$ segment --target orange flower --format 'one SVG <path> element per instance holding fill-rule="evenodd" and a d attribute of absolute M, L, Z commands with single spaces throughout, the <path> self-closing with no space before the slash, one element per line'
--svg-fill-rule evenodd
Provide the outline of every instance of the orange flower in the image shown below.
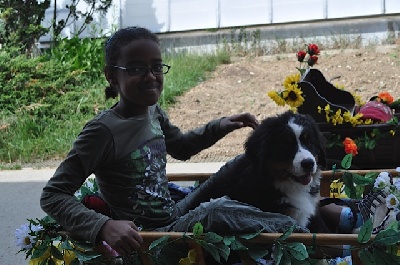
<path fill-rule="evenodd" d="M 347 136 L 343 142 L 344 147 L 346 155 L 347 154 L 352 154 L 354 156 L 358 154 L 358 149 L 356 143 L 350 138 L 348 137 Z"/>
<path fill-rule="evenodd" d="M 378 98 L 384 103 L 389 104 L 393 103 L 394 100 L 392 96 L 389 92 L 381 92 L 379 93 L 378 94 Z"/>

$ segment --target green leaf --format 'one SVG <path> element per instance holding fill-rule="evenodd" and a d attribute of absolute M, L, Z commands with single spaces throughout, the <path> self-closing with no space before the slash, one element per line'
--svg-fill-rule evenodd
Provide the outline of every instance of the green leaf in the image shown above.
<path fill-rule="evenodd" d="M 217 243 L 222 241 L 223 239 L 223 237 L 213 232 L 207 232 L 204 238 L 204 240 L 208 243 Z"/>
<path fill-rule="evenodd" d="M 269 254 L 268 250 L 265 249 L 265 247 L 258 245 L 251 245 L 253 246 L 249 247 L 248 253 L 250 257 L 254 260 L 257 260 L 264 257 Z"/>
<path fill-rule="evenodd" d="M 249 249 L 238 240 L 233 240 L 235 241 L 232 241 L 230 246 L 232 250 L 247 250 Z"/>
<path fill-rule="evenodd" d="M 384 264 L 388 264 L 390 265 L 395 264 L 399 264 L 400 262 L 400 256 L 398 256 L 392 255 L 386 252 L 376 248 L 374 248 L 373 251 L 373 256 L 377 265 L 378 263 L 379 265 Z"/>
<path fill-rule="evenodd" d="M 193 227 L 193 232 L 194 236 L 199 236 L 203 234 L 203 229 L 204 231 L 202 224 L 199 222 L 197 222 Z"/>
<path fill-rule="evenodd" d="M 220 254 L 219 250 L 215 245 L 208 243 L 207 243 L 203 241 L 205 243 L 201 243 L 202 247 L 218 262 L 220 263 Z"/>
<path fill-rule="evenodd" d="M 92 246 L 88 243 L 80 241 L 73 241 L 73 244 L 77 247 L 86 251 L 88 251 L 92 250 Z"/>
<path fill-rule="evenodd" d="M 254 238 L 260 234 L 263 230 L 259 230 L 259 231 L 252 233 L 239 235 L 240 238 L 246 239 L 248 240 Z"/>
<path fill-rule="evenodd" d="M 48 246 L 44 244 L 40 244 L 42 245 L 36 246 L 36 247 L 33 251 L 31 258 L 31 259 L 35 259 L 41 257 L 45 254 L 48 249 Z"/>
<path fill-rule="evenodd" d="M 236 240 L 234 236 L 224 236 L 223 240 L 224 244 L 228 246 L 232 244 L 232 242 L 234 242 Z"/>
<path fill-rule="evenodd" d="M 284 246 L 285 248 L 290 254 L 292 256 L 298 260 L 306 260 L 304 259 L 308 258 L 308 253 L 305 245 L 301 243 L 297 242 L 290 242 L 292 243 L 288 243 Z"/>
<path fill-rule="evenodd" d="M 376 179 L 367 178 L 361 175 L 354 173 L 352 173 L 353 179 L 354 184 L 359 185 L 369 185 L 374 184 L 375 180 Z"/>
<path fill-rule="evenodd" d="M 53 245 L 51 247 L 51 253 L 55 258 L 59 260 L 63 260 L 63 256 L 59 249 Z"/>
<path fill-rule="evenodd" d="M 287 239 L 292 233 L 296 227 L 296 225 L 293 225 L 283 233 L 277 240 L 277 241 L 281 242 Z"/>
<path fill-rule="evenodd" d="M 356 198 L 357 194 L 356 193 L 356 189 L 353 182 L 353 175 L 349 172 L 345 171 L 347 172 L 344 172 L 342 177 L 344 185 L 345 185 L 345 190 L 348 197 L 352 198 Z"/>
<path fill-rule="evenodd" d="M 63 242 L 62 240 L 60 247 L 63 249 L 73 251 L 73 248 L 70 243 L 69 240 L 64 240 Z"/>
<path fill-rule="evenodd" d="M 216 247 L 217 248 L 220 255 L 225 261 L 227 261 L 230 254 L 230 248 L 224 244 L 222 242 L 221 244 L 217 244 Z"/>
<path fill-rule="evenodd" d="M 370 218 L 361 226 L 360 231 L 358 235 L 357 241 L 360 243 L 365 243 L 369 241 L 371 237 L 373 227 L 372 218 Z"/>
<path fill-rule="evenodd" d="M 397 243 L 400 242 L 400 232 L 397 231 L 392 229 L 384 229 L 386 230 L 381 230 L 376 236 L 373 242 L 374 244 L 379 245 L 392 245 Z"/>
<path fill-rule="evenodd" d="M 361 260 L 363 265 L 377 265 L 377 263 L 376 263 L 372 253 L 365 249 L 363 249 L 359 251 L 358 255 L 360 259 Z"/>
<path fill-rule="evenodd" d="M 283 250 L 283 254 L 280 264 L 287 265 L 292 263 L 292 261 L 291 263 L 292 259 L 289 253 L 284 249 Z"/>
<path fill-rule="evenodd" d="M 162 236 L 162 237 L 155 240 L 150 244 L 149 249 L 150 250 L 157 248 L 158 249 L 162 249 L 167 243 L 168 245 L 168 241 L 170 237 L 169 235 L 164 235 L 166 236 Z"/>
<path fill-rule="evenodd" d="M 353 156 L 352 154 L 346 154 L 342 160 L 341 163 L 341 167 L 345 169 L 349 169 L 351 167 Z"/>
<path fill-rule="evenodd" d="M 274 253 L 273 251 L 274 257 L 274 259 L 276 264 L 280 264 L 281 260 L 283 256 L 283 252 L 281 246 L 278 244 L 276 244 L 274 248 Z"/>
<path fill-rule="evenodd" d="M 101 254 L 96 254 L 93 252 L 87 252 L 89 253 L 79 251 L 75 251 L 75 253 L 78 259 L 81 261 L 86 262 L 84 261 L 89 261 L 93 259 L 97 258 L 101 256 Z"/>

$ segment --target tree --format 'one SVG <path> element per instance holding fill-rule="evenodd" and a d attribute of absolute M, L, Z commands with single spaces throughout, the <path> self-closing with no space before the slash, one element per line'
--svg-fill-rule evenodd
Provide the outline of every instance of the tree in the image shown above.
<path fill-rule="evenodd" d="M 0 0 L 0 17 L 2 25 L 0 32 L 0 42 L 8 46 L 20 47 L 22 52 L 29 51 L 40 36 L 45 34 L 50 30 L 42 27 L 42 22 L 44 18 L 46 9 L 50 7 L 50 0 L 44 0 L 40 1 L 34 0 Z"/>
<path fill-rule="evenodd" d="M 76 36 L 82 33 L 85 29 L 93 20 L 93 14 L 98 13 L 105 14 L 108 10 L 112 3 L 112 0 L 83 0 L 89 7 L 84 11 L 78 10 L 77 6 L 82 0 L 71 0 L 71 4 L 65 6 L 69 11 L 66 19 L 57 20 L 57 0 L 54 0 L 54 14 L 52 26 L 49 28 L 45 28 L 41 25 L 45 17 L 45 12 L 50 6 L 51 0 L 0 0 L 0 43 L 8 46 L 19 47 L 21 51 L 30 53 L 33 46 L 38 39 L 46 33 L 51 32 L 54 39 L 58 38 L 62 30 L 66 27 L 77 21 L 82 21 L 79 28 L 74 32 Z"/>
<path fill-rule="evenodd" d="M 71 0 L 71 4 L 66 6 L 67 9 L 70 9 L 66 19 L 62 19 L 55 23 L 56 20 L 54 18 L 53 31 L 54 37 L 58 37 L 63 29 L 67 26 L 71 25 L 71 23 L 78 21 L 83 21 L 77 30 L 74 32 L 75 36 L 79 36 L 85 29 L 93 20 L 93 14 L 98 13 L 105 14 L 108 10 L 112 3 L 112 0 L 82 0 L 87 4 L 88 8 L 84 11 L 78 10 L 77 7 L 81 0 Z"/>

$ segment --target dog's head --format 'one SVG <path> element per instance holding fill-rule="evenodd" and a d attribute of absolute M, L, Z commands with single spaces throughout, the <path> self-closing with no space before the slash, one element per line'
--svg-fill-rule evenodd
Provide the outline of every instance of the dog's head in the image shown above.
<path fill-rule="evenodd" d="M 254 164 L 255 168 L 259 171 L 258 177 L 266 174 L 278 176 L 285 179 L 292 180 L 303 185 L 308 185 L 317 171 L 326 166 L 325 149 L 325 140 L 313 118 L 308 115 L 298 114 L 288 111 L 284 113 L 273 117 L 266 118 L 256 129 L 250 136 L 245 143 L 246 155 Z"/>

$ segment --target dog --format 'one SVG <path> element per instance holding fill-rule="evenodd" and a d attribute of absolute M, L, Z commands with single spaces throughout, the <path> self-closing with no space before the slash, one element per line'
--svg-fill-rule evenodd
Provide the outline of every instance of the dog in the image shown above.
<path fill-rule="evenodd" d="M 325 139 L 314 120 L 311 116 L 287 111 L 276 116 L 265 118 L 247 139 L 244 145 L 246 158 L 251 161 L 251 166 L 247 169 L 246 178 L 242 178 L 235 186 L 226 191 L 228 196 L 233 199 L 250 204 L 264 211 L 280 213 L 291 217 L 304 227 L 309 227 L 311 231 L 327 231 L 326 227 L 321 222 L 322 218 L 316 218 L 320 221 L 315 222 L 314 227 L 310 227 L 312 218 L 316 216 L 318 206 L 320 198 L 320 185 L 321 169 L 326 166 L 325 147 Z"/>

